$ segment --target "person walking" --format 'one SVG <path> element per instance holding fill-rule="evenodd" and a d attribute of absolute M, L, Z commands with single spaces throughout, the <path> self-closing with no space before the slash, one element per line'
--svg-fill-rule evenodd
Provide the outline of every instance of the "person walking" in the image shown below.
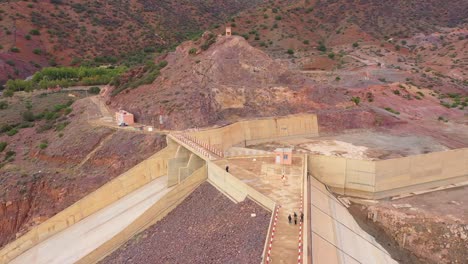
<path fill-rule="evenodd" d="M 300 217 L 300 222 L 303 222 L 303 219 L 304 215 L 302 211 Z"/>
<path fill-rule="evenodd" d="M 225 168 L 227 173 L 228 171 L 229 173 L 229 166 L 227 166 Z"/>
<path fill-rule="evenodd" d="M 297 224 L 297 215 L 295 211 L 294 213 L 294 222 L 296 226 Z"/>
<path fill-rule="evenodd" d="M 292 218 L 290 213 L 288 217 L 289 224 L 291 224 Z"/>

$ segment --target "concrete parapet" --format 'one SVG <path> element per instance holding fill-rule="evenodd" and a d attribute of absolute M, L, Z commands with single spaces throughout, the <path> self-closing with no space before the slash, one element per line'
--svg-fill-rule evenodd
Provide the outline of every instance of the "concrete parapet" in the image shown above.
<path fill-rule="evenodd" d="M 260 140 L 269 140 L 277 138 L 300 135 L 306 135 L 310 136 L 314 135 L 318 135 L 318 125 L 316 115 L 312 114 L 302 114 L 276 118 L 269 118 L 236 122 L 236 123 L 219 128 L 207 130 L 191 132 L 190 135 L 196 138 L 196 139 L 224 152 L 225 151 L 232 146 L 239 144 L 244 146 L 251 142 L 256 142 Z"/>
<path fill-rule="evenodd" d="M 308 162 L 309 172 L 316 178 L 327 185 L 336 193 L 375 199 L 398 195 L 454 183 L 462 182 L 468 180 L 468 148 L 451 150 L 392 159 L 373 161 L 357 160 L 339 157 L 332 157 L 317 155 L 309 155 Z"/>
<path fill-rule="evenodd" d="M 141 216 L 128 226 L 121 232 L 79 261 L 76 263 L 95 263 L 104 258 L 118 248 L 132 237 L 163 218 L 178 205 L 203 182 L 207 180 L 207 167 L 203 166 L 197 170 L 174 188 L 157 202 Z"/>
<path fill-rule="evenodd" d="M 166 175 L 167 169 L 167 160 L 175 155 L 175 150 L 174 145 L 170 145 L 121 175 L 107 183 L 98 189 L 34 228 L 24 235 L 12 242 L 6 245 L 0 252 L 0 263 L 7 263 L 27 250 L 48 238 L 58 233 L 79 221 L 105 207 L 153 180 L 161 176 Z"/>

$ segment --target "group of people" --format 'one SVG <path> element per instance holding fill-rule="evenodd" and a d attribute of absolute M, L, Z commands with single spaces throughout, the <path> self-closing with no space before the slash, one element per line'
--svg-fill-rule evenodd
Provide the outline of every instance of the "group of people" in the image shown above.
<path fill-rule="evenodd" d="M 298 216 L 295 211 L 293 215 L 294 217 L 294 224 L 297 225 L 297 218 Z M 288 219 L 288 220 L 291 225 L 292 221 L 292 217 L 291 214 L 289 214 Z M 300 220 L 300 222 L 303 222 L 304 215 L 301 211 Z"/>

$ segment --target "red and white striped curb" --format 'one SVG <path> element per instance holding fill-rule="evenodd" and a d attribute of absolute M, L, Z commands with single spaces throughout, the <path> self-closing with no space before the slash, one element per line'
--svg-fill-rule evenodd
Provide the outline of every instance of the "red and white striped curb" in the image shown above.
<path fill-rule="evenodd" d="M 268 247 L 267 255 L 265 263 L 267 264 L 271 263 L 271 256 L 272 246 L 276 230 L 276 227 L 278 219 L 278 213 L 280 206 L 277 206 L 275 210 L 275 214 L 273 223 L 271 233 L 271 235 Z"/>

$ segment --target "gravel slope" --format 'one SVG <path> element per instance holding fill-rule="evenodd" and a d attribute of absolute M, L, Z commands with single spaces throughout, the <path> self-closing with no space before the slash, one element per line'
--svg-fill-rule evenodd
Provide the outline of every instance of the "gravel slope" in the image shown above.
<path fill-rule="evenodd" d="M 271 214 L 254 202 L 248 199 L 236 205 L 208 183 L 203 183 L 177 207 L 163 219 L 135 237 L 99 263 L 193 263 L 256 263 L 260 262 Z M 251 213 L 255 213 L 257 217 L 251 217 Z"/>

